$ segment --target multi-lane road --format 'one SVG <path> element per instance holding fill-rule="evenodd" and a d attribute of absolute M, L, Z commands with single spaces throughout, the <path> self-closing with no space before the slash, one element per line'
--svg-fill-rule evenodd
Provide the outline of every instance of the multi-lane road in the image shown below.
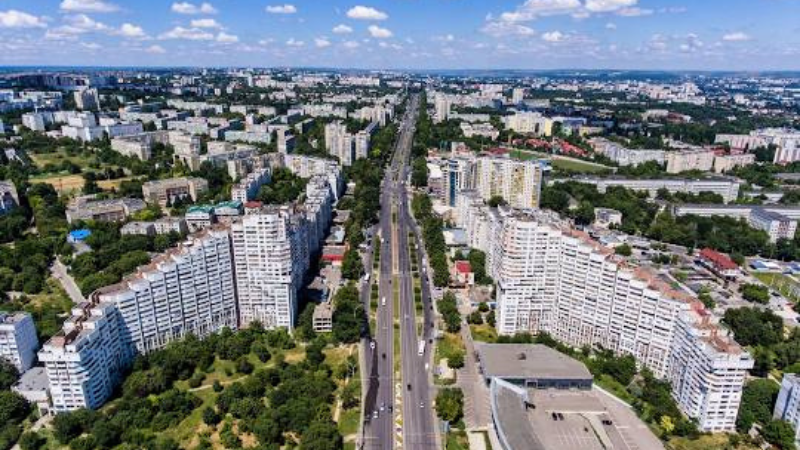
<path fill-rule="evenodd" d="M 364 428 L 362 448 L 388 450 L 393 448 L 436 449 L 433 412 L 430 397 L 431 376 L 429 363 L 430 359 L 433 315 L 428 292 L 427 280 L 423 280 L 424 321 L 423 336 L 417 334 L 413 284 L 408 243 L 410 231 L 415 241 L 420 237 L 410 217 L 407 188 L 410 155 L 419 107 L 419 95 L 412 95 L 400 126 L 392 160 L 383 180 L 379 229 L 381 240 L 378 307 L 375 313 L 376 321 L 372 336 L 363 342 L 365 357 L 365 370 L 368 375 L 366 394 L 364 400 Z M 400 380 L 395 378 L 395 323 L 399 326 L 401 373 Z M 363 285 L 362 300 L 369 309 L 369 283 Z M 417 354 L 420 340 L 426 341 L 424 355 Z M 419 250 L 418 261 L 423 259 Z"/>

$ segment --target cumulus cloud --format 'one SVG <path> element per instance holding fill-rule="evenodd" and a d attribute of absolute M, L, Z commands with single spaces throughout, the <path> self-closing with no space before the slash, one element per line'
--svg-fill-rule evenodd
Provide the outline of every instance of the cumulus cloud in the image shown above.
<path fill-rule="evenodd" d="M 376 25 L 372 25 L 367 28 L 371 36 L 378 39 L 384 39 L 389 38 L 393 36 L 393 34 L 390 30 L 386 28 L 382 28 Z"/>
<path fill-rule="evenodd" d="M 609 22 L 610 23 L 606 23 L 605 28 L 609 30 L 615 30 L 617 29 L 617 25 L 615 23 Z"/>
<path fill-rule="evenodd" d="M 284 4 L 282 5 L 270 5 L 265 8 L 267 13 L 276 14 L 293 14 L 297 12 L 297 8 L 291 4 Z"/>
<path fill-rule="evenodd" d="M 220 29 L 224 27 L 214 19 L 210 18 L 205 18 L 203 19 L 196 19 L 191 21 L 191 27 L 197 28 L 201 28 Z"/>
<path fill-rule="evenodd" d="M 46 27 L 46 23 L 44 17 L 38 17 L 28 13 L 12 9 L 7 11 L 0 11 L 0 28 L 41 28 Z"/>
<path fill-rule="evenodd" d="M 119 6 L 115 4 L 107 2 L 103 0 L 63 0 L 60 4 L 60 9 L 64 11 L 75 12 L 83 12 L 106 13 L 115 12 L 119 10 Z"/>
<path fill-rule="evenodd" d="M 564 40 L 565 35 L 559 31 L 554 31 L 550 32 L 547 32 L 543 34 L 542 35 L 542 39 L 548 42 L 560 42 Z"/>
<path fill-rule="evenodd" d="M 585 6 L 586 9 L 592 12 L 612 12 L 627 7 L 635 6 L 638 0 L 587 0 Z"/>
<path fill-rule="evenodd" d="M 166 51 L 162 46 L 158 45 L 151 45 L 145 49 L 145 52 L 153 54 L 162 54 L 166 53 Z"/>
<path fill-rule="evenodd" d="M 616 11 L 616 14 L 623 17 L 634 17 L 647 16 L 653 14 L 653 10 L 649 9 L 645 9 L 637 7 L 626 7 L 628 8 L 623 8 Z"/>
<path fill-rule="evenodd" d="M 238 36 L 230 34 L 228 34 L 224 32 L 220 32 L 216 37 L 216 41 L 222 43 L 234 43 L 239 42 L 239 40 Z"/>
<path fill-rule="evenodd" d="M 321 38 L 316 38 L 314 41 L 316 47 L 319 48 L 325 48 L 330 46 L 331 42 L 327 39 L 323 37 L 319 37 Z"/>
<path fill-rule="evenodd" d="M 482 32 L 491 36 L 497 37 L 508 36 L 531 36 L 535 34 L 535 30 L 525 25 L 508 21 L 489 21 L 481 29 Z"/>
<path fill-rule="evenodd" d="M 142 27 L 132 24 L 128 23 L 124 23 L 119 30 L 119 34 L 125 37 L 130 38 L 142 38 L 147 37 Z"/>
<path fill-rule="evenodd" d="M 747 34 L 743 32 L 730 32 L 732 33 L 725 34 L 722 38 L 723 41 L 733 42 L 737 42 L 748 41 L 752 38 Z"/>
<path fill-rule="evenodd" d="M 204 2 L 199 5 L 194 4 L 189 2 L 176 2 L 171 5 L 171 10 L 176 13 L 181 14 L 193 15 L 200 14 L 216 14 L 218 11 L 213 5 L 207 2 Z"/>
<path fill-rule="evenodd" d="M 347 17 L 358 20 L 375 20 L 380 21 L 385 20 L 389 17 L 387 14 L 372 7 L 357 5 L 347 11 Z"/>
<path fill-rule="evenodd" d="M 292 47 L 301 47 L 305 45 L 305 42 L 300 40 L 296 40 L 295 38 L 291 38 L 286 41 L 286 45 Z"/>
<path fill-rule="evenodd" d="M 360 45 L 357 41 L 349 40 L 351 41 L 347 41 L 342 44 L 345 48 L 350 49 L 354 49 L 359 47 Z"/>
<path fill-rule="evenodd" d="M 198 41 L 201 40 L 212 40 L 216 37 L 207 31 L 197 28 L 186 28 L 179 26 L 173 27 L 173 29 L 161 34 L 158 38 L 165 40 L 169 39 L 192 40 Z"/>
<path fill-rule="evenodd" d="M 332 29 L 332 32 L 338 34 L 348 34 L 353 32 L 353 28 L 344 24 L 340 24 L 338 25 Z"/>

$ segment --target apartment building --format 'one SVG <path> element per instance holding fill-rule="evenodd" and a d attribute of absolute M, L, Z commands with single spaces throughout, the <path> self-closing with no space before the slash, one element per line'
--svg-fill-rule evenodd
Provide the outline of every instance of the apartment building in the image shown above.
<path fill-rule="evenodd" d="M 454 157 L 443 162 L 442 166 L 443 186 L 442 192 L 444 203 L 450 206 L 455 206 L 459 195 L 461 191 L 474 188 L 475 179 L 474 172 L 475 170 L 474 159 L 467 157 Z"/>
<path fill-rule="evenodd" d="M 35 363 L 36 357 L 36 352 L 39 344 L 34 323 L 32 317 L 27 313 L 7 313 L 0 311 L 0 359 L 4 359 L 14 365 L 20 373 L 27 371 Z"/>
<path fill-rule="evenodd" d="M 11 211 L 19 205 L 19 197 L 14 182 L 10 181 L 0 180 L 0 215 L 3 215 Z"/>
<path fill-rule="evenodd" d="M 786 164 L 800 160 L 800 131 L 794 129 L 784 128 L 766 128 L 753 131 L 746 135 L 721 134 L 716 136 L 715 141 L 718 143 L 728 143 L 732 148 L 742 150 L 752 150 L 758 147 L 765 147 L 771 145 L 775 146 L 776 150 L 773 162 L 777 164 Z"/>
<path fill-rule="evenodd" d="M 697 420 L 702 430 L 708 432 L 727 432 L 735 430 L 737 415 L 747 371 L 754 367 L 754 360 L 724 329 L 720 327 L 707 310 L 697 307 L 681 313 L 676 323 L 675 338 L 671 349 L 667 379 L 671 383 L 673 395 L 685 414 Z"/>
<path fill-rule="evenodd" d="M 133 214 L 146 208 L 145 202 L 139 199 L 133 198 L 112 199 L 104 200 L 94 200 L 94 196 L 90 195 L 75 198 L 68 204 L 65 212 L 68 223 L 72 223 L 81 220 L 87 221 L 114 222 L 120 222 L 124 221 Z"/>
<path fill-rule="evenodd" d="M 646 162 L 653 161 L 661 165 L 665 163 L 665 151 L 656 149 L 630 149 L 604 138 L 593 138 L 588 141 L 595 152 L 604 155 L 621 166 L 637 166 Z"/>
<path fill-rule="evenodd" d="M 515 211 L 509 208 L 490 209 L 477 203 L 477 194 L 464 195 L 458 218 L 470 235 L 470 243 L 487 253 L 487 270 L 496 281 L 497 303 L 497 331 L 502 334 L 546 332 L 568 345 L 601 347 L 619 354 L 630 354 L 661 379 L 682 371 L 693 374 L 694 385 L 680 386 L 674 395 L 684 413 L 699 420 L 700 428 L 708 431 L 733 430 L 745 371 L 752 366 L 752 359 L 729 339 L 723 339 L 721 330 L 708 321 L 698 322 L 681 316 L 686 312 L 703 306 L 685 292 L 675 290 L 656 274 L 644 269 L 629 268 L 608 249 L 568 224 L 553 213 L 539 210 Z M 705 355 L 718 366 L 699 364 L 697 357 L 686 356 L 692 354 Z M 685 393 L 692 390 L 710 393 L 699 397 Z M 707 347 L 723 341 L 727 346 Z"/>
<path fill-rule="evenodd" d="M 364 129 L 355 134 L 348 133 L 346 125 L 338 121 L 329 123 L 325 127 L 325 146 L 331 156 L 337 157 L 342 165 L 347 166 L 352 165 L 355 160 L 367 157 L 369 153 L 371 137 L 378 128 L 378 122 L 372 122 Z"/>
<path fill-rule="evenodd" d="M 434 107 L 435 113 L 433 119 L 434 123 L 439 123 L 448 120 L 451 112 L 451 107 L 452 103 L 450 98 L 444 94 L 436 93 L 434 100 Z"/>
<path fill-rule="evenodd" d="M 728 172 L 738 167 L 742 167 L 754 164 L 755 162 L 755 154 L 749 153 L 743 153 L 741 154 L 732 154 L 716 156 L 714 157 L 713 171 L 720 174 Z"/>
<path fill-rule="evenodd" d="M 73 94 L 77 109 L 87 111 L 87 110 L 96 111 L 100 109 L 100 101 L 97 89 L 95 88 L 86 88 L 75 91 Z"/>
<path fill-rule="evenodd" d="M 765 231 L 769 236 L 770 242 L 774 243 L 781 239 L 793 239 L 797 229 L 797 221 L 777 212 L 768 210 L 763 208 L 754 208 L 749 218 L 749 224 L 754 228 Z"/>
<path fill-rule="evenodd" d="M 158 204 L 162 207 L 165 207 L 180 199 L 191 199 L 191 201 L 197 201 L 201 194 L 208 189 L 208 183 L 204 178 L 188 177 L 170 178 L 169 179 L 150 181 L 143 184 L 142 191 L 145 201 L 152 203 Z"/>
<path fill-rule="evenodd" d="M 765 231 L 769 236 L 771 242 L 775 242 L 782 238 L 793 239 L 797 229 L 797 222 L 800 217 L 800 209 L 796 206 L 778 204 L 770 205 L 731 205 L 703 204 L 683 204 L 674 206 L 672 211 L 675 216 L 695 215 L 702 217 L 710 217 L 719 216 L 746 220 L 751 227 Z"/>
<path fill-rule="evenodd" d="M 62 330 L 45 343 L 38 354 L 39 360 L 45 364 L 53 406 L 52 410 L 57 413 L 71 411 L 81 408 L 95 409 L 101 406 L 111 395 L 135 356 L 122 345 L 125 332 L 119 311 L 114 305 L 87 302 L 74 306 L 71 317 L 65 321 Z"/>
<path fill-rule="evenodd" d="M 618 186 L 637 191 L 646 191 L 651 198 L 655 198 L 659 189 L 665 189 L 671 193 L 681 192 L 695 194 L 703 192 L 709 192 L 721 195 L 725 204 L 737 199 L 741 181 L 735 178 L 727 178 L 723 177 L 713 178 L 685 179 L 644 179 L 610 178 L 575 177 L 570 180 L 582 183 L 596 185 L 599 192 L 604 193 L 610 187 Z M 551 184 L 566 181 L 568 179 L 552 179 L 547 182 Z"/>
<path fill-rule="evenodd" d="M 342 194 L 344 187 L 344 180 L 340 166 L 333 160 L 302 155 L 283 155 L 282 161 L 274 162 L 275 165 L 282 165 L 287 168 L 294 174 L 302 178 L 310 178 L 317 175 L 321 175 L 325 176 L 334 196 L 337 201 Z"/>
<path fill-rule="evenodd" d="M 501 196 L 511 206 L 517 208 L 538 208 L 540 200 L 541 188 L 544 167 L 541 162 L 533 160 L 523 161 L 500 157 L 478 157 L 475 162 L 475 188 L 486 201 L 495 196 Z"/>
<path fill-rule="evenodd" d="M 538 136 L 548 136 L 552 135 L 552 126 L 553 122 L 548 118 L 537 112 L 518 112 L 515 114 L 503 117 L 502 120 L 506 128 L 522 134 L 530 134 Z"/>
<path fill-rule="evenodd" d="M 256 197 L 261 186 L 269 183 L 271 179 L 272 170 L 269 166 L 258 168 L 244 177 L 236 184 L 231 188 L 231 196 L 232 200 L 244 203 L 248 202 Z"/>
<path fill-rule="evenodd" d="M 667 165 L 666 169 L 667 173 L 677 174 L 682 172 L 694 170 L 704 171 L 711 171 L 714 165 L 715 154 L 714 150 L 696 149 L 684 151 L 672 151 L 666 153 L 666 159 Z"/>
<path fill-rule="evenodd" d="M 333 210 L 335 198 L 326 176 L 322 175 L 316 175 L 308 181 L 306 188 L 306 198 L 303 205 L 306 214 L 307 232 L 308 241 L 307 245 L 309 254 L 315 254 L 320 251 L 322 242 L 326 233 L 330 226 L 333 214 Z"/>
<path fill-rule="evenodd" d="M 308 267 L 309 260 L 306 218 L 292 207 L 267 207 L 249 213 L 231 225 L 231 234 L 233 243 L 240 326 L 246 326 L 254 322 L 259 322 L 267 328 L 286 327 L 290 330 L 294 328 L 298 305 L 297 294 L 301 286 L 304 274 Z"/>
<path fill-rule="evenodd" d="M 797 374 L 785 373 L 781 382 L 781 386 L 773 413 L 773 418 L 777 420 L 783 420 L 789 422 L 793 427 L 795 431 L 795 444 L 800 446 L 800 378 Z"/>
<path fill-rule="evenodd" d="M 230 237 L 226 228 L 211 228 L 190 238 L 178 246 L 157 257 L 118 284 L 102 288 L 92 294 L 92 302 L 112 304 L 118 309 L 125 332 L 126 342 L 135 353 L 145 353 L 162 348 L 168 343 L 189 334 L 202 338 L 227 327 L 233 329 L 237 327 L 236 302 L 233 269 L 233 258 Z"/>

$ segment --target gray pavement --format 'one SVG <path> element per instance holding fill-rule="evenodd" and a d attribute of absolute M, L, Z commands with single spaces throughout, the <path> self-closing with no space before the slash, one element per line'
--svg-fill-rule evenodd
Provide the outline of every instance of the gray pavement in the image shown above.
<path fill-rule="evenodd" d="M 68 273 L 67 269 L 59 259 L 56 259 L 51 267 L 51 273 L 60 283 L 75 304 L 82 303 L 85 299 L 73 277 Z"/>

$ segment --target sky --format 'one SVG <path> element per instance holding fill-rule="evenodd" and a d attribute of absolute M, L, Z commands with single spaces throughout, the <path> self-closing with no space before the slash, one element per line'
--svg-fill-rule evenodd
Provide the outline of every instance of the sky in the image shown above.
<path fill-rule="evenodd" d="M 677 70 L 800 70 L 800 0 L 275 0 L 0 0 L 0 65 L 175 66 L 322 67 L 377 69 L 650 69 Z"/>

